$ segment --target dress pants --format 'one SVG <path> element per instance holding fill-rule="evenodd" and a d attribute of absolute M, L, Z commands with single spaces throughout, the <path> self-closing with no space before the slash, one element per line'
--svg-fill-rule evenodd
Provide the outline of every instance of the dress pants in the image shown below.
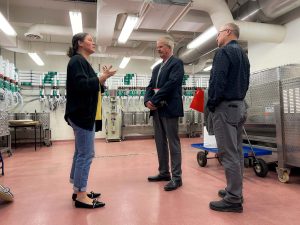
<path fill-rule="evenodd" d="M 156 109 L 153 116 L 154 130 L 156 147 L 157 149 L 159 166 L 158 170 L 160 175 L 165 176 L 170 175 L 169 168 L 169 153 L 171 160 L 171 166 L 172 178 L 176 180 L 180 180 L 182 175 L 181 164 L 182 159 L 181 154 L 181 146 L 178 131 L 179 128 L 178 123 L 179 117 L 168 118 L 166 117 L 160 117 Z"/>

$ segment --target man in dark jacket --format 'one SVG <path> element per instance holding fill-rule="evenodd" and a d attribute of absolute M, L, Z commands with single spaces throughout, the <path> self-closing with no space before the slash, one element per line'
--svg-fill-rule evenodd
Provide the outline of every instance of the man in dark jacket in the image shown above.
<path fill-rule="evenodd" d="M 159 169 L 159 175 L 148 177 L 148 182 L 165 181 L 169 181 L 169 183 L 164 187 L 165 191 L 171 191 L 176 189 L 182 185 L 181 154 L 181 147 L 178 132 L 178 118 L 183 116 L 182 89 L 182 84 L 184 73 L 183 62 L 173 56 L 174 41 L 168 37 L 162 37 L 157 42 L 157 51 L 163 61 L 152 70 L 152 77 L 146 91 L 144 102 L 145 106 L 151 110 L 150 114 L 153 118 L 156 146 L 158 155 Z M 169 153 L 170 151 L 172 179 L 171 178 L 169 167 Z"/>
<path fill-rule="evenodd" d="M 219 152 L 218 153 L 224 169 L 227 182 L 225 190 L 220 190 L 218 194 L 223 198 L 221 201 L 215 201 L 210 203 L 210 208 L 213 210 L 227 212 L 243 212 L 242 204 L 243 170 L 244 163 L 242 147 L 242 133 L 243 125 L 246 119 L 246 107 L 244 99 L 249 86 L 250 66 L 248 58 L 246 54 L 237 42 L 239 35 L 239 27 L 231 22 L 221 27 L 217 37 L 217 43 L 220 48 L 216 53 L 214 57 L 209 84 L 207 106 L 212 114 L 213 127 Z"/>

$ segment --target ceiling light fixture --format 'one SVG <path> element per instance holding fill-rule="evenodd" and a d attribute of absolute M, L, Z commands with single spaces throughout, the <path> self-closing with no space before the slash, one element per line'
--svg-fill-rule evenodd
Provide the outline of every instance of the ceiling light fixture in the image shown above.
<path fill-rule="evenodd" d="M 212 65 L 211 65 L 207 67 L 202 70 L 206 72 L 211 70 L 212 69 Z"/>
<path fill-rule="evenodd" d="M 128 15 L 119 37 L 118 40 L 119 43 L 126 43 L 134 28 L 138 21 L 138 16 Z"/>
<path fill-rule="evenodd" d="M 69 13 L 72 29 L 73 35 L 75 35 L 75 34 L 83 32 L 82 21 L 82 16 L 81 12 L 77 11 L 69 11 Z"/>
<path fill-rule="evenodd" d="M 151 70 L 153 70 L 153 68 L 159 64 L 164 60 L 160 59 L 158 60 L 151 66 Z"/>
<path fill-rule="evenodd" d="M 213 26 L 211 27 L 201 34 L 187 45 L 187 48 L 190 49 L 196 48 L 203 44 L 204 43 L 215 35 L 217 34 L 217 29 Z"/>
<path fill-rule="evenodd" d="M 119 68 L 124 69 L 126 67 L 130 60 L 130 57 L 123 57 L 123 58 L 119 66 Z"/>
<path fill-rule="evenodd" d="M 28 54 L 36 64 L 40 66 L 44 66 L 44 63 L 37 53 L 28 53 Z"/>
<path fill-rule="evenodd" d="M 0 28 L 6 35 L 11 36 L 17 36 L 17 34 L 13 27 L 10 24 L 6 19 L 0 11 Z"/>

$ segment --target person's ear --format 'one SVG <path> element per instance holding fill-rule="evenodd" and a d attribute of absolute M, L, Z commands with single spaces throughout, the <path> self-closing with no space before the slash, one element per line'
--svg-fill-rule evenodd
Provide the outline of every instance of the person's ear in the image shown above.
<path fill-rule="evenodd" d="M 82 47 L 83 43 L 82 41 L 78 40 L 78 46 Z"/>
<path fill-rule="evenodd" d="M 229 36 L 232 32 L 232 30 L 228 29 L 227 32 L 227 36 Z"/>

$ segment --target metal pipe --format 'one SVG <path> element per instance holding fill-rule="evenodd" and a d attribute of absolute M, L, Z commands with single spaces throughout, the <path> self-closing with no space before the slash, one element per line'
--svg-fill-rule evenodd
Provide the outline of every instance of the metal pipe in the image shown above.
<path fill-rule="evenodd" d="M 192 1 L 190 1 L 178 15 L 175 19 L 169 26 L 166 30 L 168 33 L 171 30 L 174 25 L 188 13 L 192 4 Z"/>

